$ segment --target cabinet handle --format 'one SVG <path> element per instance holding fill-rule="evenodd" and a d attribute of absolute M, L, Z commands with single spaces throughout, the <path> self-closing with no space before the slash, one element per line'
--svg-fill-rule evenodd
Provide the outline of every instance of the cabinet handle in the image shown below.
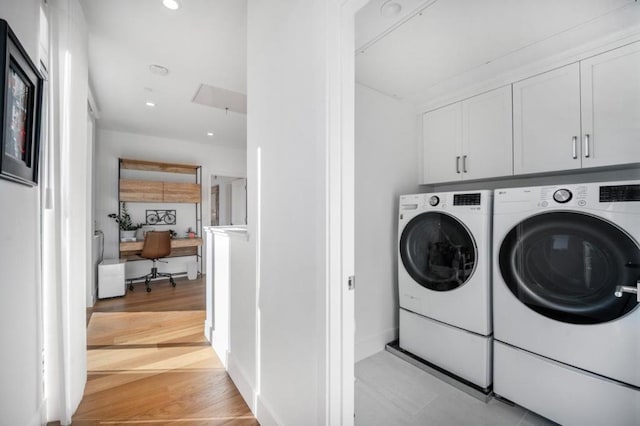
<path fill-rule="evenodd" d="M 589 134 L 585 134 L 584 138 L 585 152 L 585 158 L 589 158 L 590 157 L 589 144 L 590 135 Z"/>
<path fill-rule="evenodd" d="M 460 174 L 460 156 L 456 156 L 456 173 Z"/>
<path fill-rule="evenodd" d="M 466 173 L 467 173 L 467 165 L 466 167 L 467 159 L 467 155 L 464 155 L 462 161 L 463 159 L 463 172 Z"/>
<path fill-rule="evenodd" d="M 573 144 L 573 153 L 572 157 L 573 159 L 577 159 L 577 141 L 578 137 L 577 136 L 573 136 L 572 140 Z"/>

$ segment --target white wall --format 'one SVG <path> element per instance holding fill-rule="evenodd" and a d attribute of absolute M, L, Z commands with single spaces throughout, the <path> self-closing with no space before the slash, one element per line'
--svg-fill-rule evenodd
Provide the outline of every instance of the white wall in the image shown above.
<path fill-rule="evenodd" d="M 96 186 L 98 193 L 95 216 L 98 228 L 105 233 L 105 258 L 118 258 L 119 234 L 117 224 L 106 215 L 118 211 L 118 158 L 126 158 L 202 165 L 203 201 L 202 205 L 203 227 L 210 224 L 210 197 L 209 176 L 214 175 L 237 176 L 246 176 L 246 150 L 204 144 L 101 129 L 98 121 L 96 152 L 97 161 Z M 128 203 L 134 222 L 144 222 L 144 210 L 169 208 L 178 210 L 178 226 L 175 230 L 183 233 L 195 220 L 195 211 L 193 205 L 167 204 L 163 203 L 151 204 Z M 136 277 L 149 272 L 150 263 L 145 261 L 127 263 L 127 277 Z M 159 264 L 159 269 L 171 272 L 185 272 L 185 262 L 191 258 L 169 259 L 169 265 Z M 179 180 L 182 175 L 172 174 L 172 180 Z M 182 220 L 191 221 L 191 223 L 182 225 Z"/>
<path fill-rule="evenodd" d="M 256 384 L 256 320 L 257 316 L 256 305 L 255 244 L 247 239 L 247 234 L 230 232 L 229 243 L 229 256 L 230 260 L 229 275 L 230 288 L 229 297 L 229 323 L 230 331 L 229 336 L 228 373 L 238 388 L 241 394 L 251 409 L 255 412 Z"/>
<path fill-rule="evenodd" d="M 259 320 L 257 419 L 262 425 L 319 425 L 328 422 L 328 366 L 327 288 L 328 276 L 327 237 L 328 215 L 327 153 L 329 142 L 328 107 L 334 93 L 329 93 L 329 52 L 340 48 L 327 32 L 338 22 L 338 15 L 330 9 L 339 3 L 332 0 L 285 0 L 277 2 L 249 1 L 248 6 L 248 214 L 249 233 L 257 245 Z"/>
<path fill-rule="evenodd" d="M 86 286 L 91 277 L 91 151 L 87 136 L 87 105 L 88 83 L 87 30 L 81 6 L 77 0 L 60 0 L 48 3 L 52 42 L 50 73 L 52 108 L 50 139 L 53 156 L 51 188 L 53 192 L 52 208 L 44 213 L 45 231 L 44 235 L 45 259 L 44 289 L 45 341 L 45 392 L 47 400 L 47 419 L 69 424 L 72 415 L 82 399 L 86 378 Z"/>
<path fill-rule="evenodd" d="M 207 276 L 207 320 L 205 324 L 205 335 L 211 335 L 211 344 L 249 407 L 255 413 L 257 392 L 256 387 L 256 320 L 257 316 L 256 305 L 255 244 L 248 237 L 248 233 L 241 231 L 226 231 L 216 227 L 210 227 L 206 233 L 207 242 L 214 254 L 207 260 L 213 260 L 215 266 L 213 276 Z"/>
<path fill-rule="evenodd" d="M 0 354 L 0 423 L 10 425 L 34 425 L 40 422 L 40 407 L 42 400 L 42 346 L 40 264 L 40 218 L 39 187 L 34 188 L 0 179 L 0 197 L 3 201 L 0 216 L 0 265 L 3 287 L 0 303 L 0 341 L 3 345 Z M 39 62 L 39 0 L 0 0 L 0 18 L 7 20 L 35 64 Z"/>
<path fill-rule="evenodd" d="M 415 108 L 361 85 L 356 85 L 355 135 L 356 159 L 355 189 L 356 239 L 355 243 L 356 293 L 356 362 L 384 349 L 385 344 L 396 338 L 398 333 L 397 255 L 398 201 L 399 195 L 418 192 L 419 170 L 419 159 L 417 124 L 418 116 Z"/>

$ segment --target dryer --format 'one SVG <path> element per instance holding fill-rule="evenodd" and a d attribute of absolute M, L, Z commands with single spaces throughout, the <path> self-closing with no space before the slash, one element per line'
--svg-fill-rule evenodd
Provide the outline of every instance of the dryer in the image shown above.
<path fill-rule="evenodd" d="M 491 303 L 490 299 L 491 245 L 491 223 L 492 191 L 487 191 L 455 192 L 405 195 L 400 197 L 398 245 L 398 274 L 400 317 L 400 347 L 417 356 L 486 391 L 491 386 Z"/>
<path fill-rule="evenodd" d="M 493 303 L 494 321 L 494 392 L 562 424 L 597 425 L 618 425 L 640 424 L 640 312 L 637 293 L 640 277 L 640 181 L 617 182 L 504 189 L 494 191 Z"/>

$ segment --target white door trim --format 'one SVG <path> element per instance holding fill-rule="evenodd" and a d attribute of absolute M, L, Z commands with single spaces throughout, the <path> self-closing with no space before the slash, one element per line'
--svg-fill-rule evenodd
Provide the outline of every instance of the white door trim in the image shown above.
<path fill-rule="evenodd" d="M 354 239 L 355 171 L 355 144 L 354 140 L 355 114 L 355 13 L 366 4 L 369 0 L 339 0 L 334 3 L 329 11 L 336 19 L 328 18 L 333 27 L 327 28 L 328 84 L 329 100 L 328 104 L 327 185 L 327 280 L 326 308 L 327 320 L 327 423 L 331 425 L 354 425 L 355 302 L 355 292 L 347 289 L 348 277 L 354 274 L 355 264 Z"/>

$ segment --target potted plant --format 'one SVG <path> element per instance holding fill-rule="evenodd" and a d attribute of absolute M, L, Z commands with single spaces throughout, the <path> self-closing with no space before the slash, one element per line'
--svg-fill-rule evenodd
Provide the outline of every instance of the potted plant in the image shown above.
<path fill-rule="evenodd" d="M 119 215 L 114 213 L 109 214 L 108 217 L 112 218 L 119 225 L 120 233 L 120 237 L 121 241 L 128 241 L 135 240 L 135 236 L 137 229 L 141 228 L 145 224 L 139 223 L 133 223 L 130 216 L 126 202 L 121 202 L 121 210 Z"/>

